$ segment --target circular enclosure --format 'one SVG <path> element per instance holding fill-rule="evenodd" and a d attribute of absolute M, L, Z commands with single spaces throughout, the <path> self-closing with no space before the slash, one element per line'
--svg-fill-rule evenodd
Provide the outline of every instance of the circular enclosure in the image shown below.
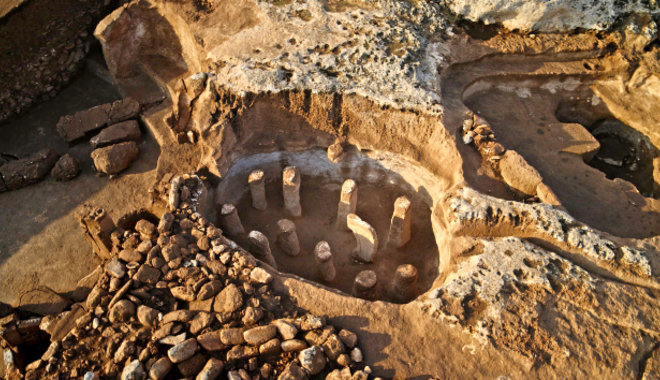
<path fill-rule="evenodd" d="M 433 186 L 434 177 L 431 173 L 398 155 L 388 153 L 362 152 L 352 147 L 339 163 L 328 161 L 325 149 L 312 149 L 302 152 L 290 152 L 282 151 L 244 156 L 236 159 L 218 186 L 216 199 L 219 205 L 234 204 L 244 229 L 243 233 L 229 233 L 229 237 L 244 247 L 251 247 L 250 231 L 261 231 L 268 239 L 271 252 L 278 269 L 283 272 L 288 272 L 362 298 L 381 299 L 393 302 L 406 302 L 428 289 L 438 275 L 439 261 L 438 243 L 434 231 L 440 228 L 432 219 L 433 198 L 426 186 Z M 357 188 L 356 215 L 373 228 L 377 237 L 377 248 L 373 261 L 367 262 L 356 253 L 359 237 L 352 231 L 338 224 L 338 208 L 343 182 L 353 180 Z M 396 199 L 403 196 L 410 200 L 410 239 L 400 247 L 394 242 L 390 231 Z M 302 213 L 297 217 L 285 208 L 283 189 L 283 169 L 295 166 L 300 172 L 299 196 Z M 412 295 L 401 297 L 401 291 L 393 283 L 397 268 L 406 264 L 414 266 L 419 274 Z M 250 174 L 257 170 L 262 171 L 265 182 L 266 207 L 262 210 L 255 208 L 248 181 Z M 294 256 L 286 253 L 287 246 L 278 239 L 278 234 L 287 224 L 282 219 L 293 221 L 301 252 Z M 315 249 L 322 240 L 329 244 L 336 275 L 330 280 L 325 280 L 323 266 L 315 255 Z M 375 288 L 367 295 L 354 291 L 356 276 L 364 271 L 374 271 L 377 279 Z"/>

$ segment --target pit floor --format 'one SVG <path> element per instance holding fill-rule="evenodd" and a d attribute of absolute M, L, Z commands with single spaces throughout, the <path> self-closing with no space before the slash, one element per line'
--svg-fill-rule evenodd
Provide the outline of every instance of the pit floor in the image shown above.
<path fill-rule="evenodd" d="M 301 191 L 302 216 L 298 218 L 288 216 L 283 207 L 281 181 L 275 180 L 266 183 L 266 189 L 268 208 L 263 212 L 252 208 L 250 192 L 246 192 L 237 206 L 243 224 L 247 233 L 252 230 L 258 230 L 268 237 L 273 255 L 280 271 L 292 273 L 308 279 L 342 291 L 351 295 L 354 277 L 362 270 L 374 270 L 377 274 L 379 291 L 383 300 L 392 301 L 389 292 L 390 283 L 397 266 L 403 264 L 412 264 L 418 269 L 418 287 L 421 293 L 429 289 L 438 272 L 438 251 L 430 221 L 431 212 L 428 206 L 421 202 L 413 202 L 412 236 L 410 241 L 400 249 L 387 248 L 386 243 L 394 201 L 398 196 L 403 195 L 396 186 L 386 183 L 375 184 L 358 182 L 358 194 L 357 215 L 375 228 L 379 242 L 379 250 L 373 263 L 363 263 L 353 259 L 351 254 L 356 244 L 353 234 L 349 231 L 340 231 L 335 228 L 336 214 L 341 184 L 328 182 L 322 178 L 312 178 L 302 175 Z M 277 221 L 283 218 L 287 218 L 295 222 L 302 252 L 293 258 L 284 253 L 277 244 Z M 313 254 L 314 247 L 321 239 L 330 243 L 337 275 L 333 281 L 325 283 L 321 279 Z M 244 247 L 250 247 L 244 236 L 233 238 Z"/>

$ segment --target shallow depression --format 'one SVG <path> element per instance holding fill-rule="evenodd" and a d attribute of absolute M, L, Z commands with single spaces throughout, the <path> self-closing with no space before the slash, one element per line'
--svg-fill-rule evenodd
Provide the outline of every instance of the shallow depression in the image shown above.
<path fill-rule="evenodd" d="M 279 269 L 351 294 L 356 276 L 362 271 L 371 270 L 377 274 L 376 291 L 365 297 L 401 303 L 401 295 L 391 286 L 398 266 L 411 263 L 417 270 L 418 277 L 416 295 L 428 290 L 438 274 L 440 258 L 438 247 L 441 234 L 433 233 L 442 229 L 432 218 L 433 194 L 438 194 L 434 177 L 431 173 L 398 155 L 378 152 L 363 153 L 354 148 L 349 150 L 343 160 L 336 164 L 327 159 L 325 150 L 313 149 L 302 152 L 279 152 L 256 154 L 237 159 L 219 184 L 216 198 L 219 206 L 228 203 L 236 205 L 245 232 L 231 237 L 244 247 L 250 247 L 247 235 L 252 230 L 260 231 L 268 238 L 273 256 Z M 379 243 L 375 259 L 370 263 L 357 260 L 353 252 L 357 244 L 353 232 L 336 227 L 338 205 L 342 183 L 348 179 L 354 180 L 358 189 L 356 214 L 375 229 Z M 411 239 L 400 248 L 392 247 L 388 242 L 388 233 L 396 199 L 402 195 L 411 200 Z M 301 174 L 300 198 L 302 216 L 294 217 L 283 208 L 282 170 L 288 166 L 296 166 Z M 284 218 L 294 221 L 300 244 L 300 255 L 288 256 L 277 243 L 278 221 Z M 328 241 L 337 275 L 332 281 L 324 281 L 318 264 L 314 257 L 314 247 L 321 241 Z M 263 212 L 254 208 L 248 185 L 248 176 L 254 170 L 264 171 L 267 206 Z"/>

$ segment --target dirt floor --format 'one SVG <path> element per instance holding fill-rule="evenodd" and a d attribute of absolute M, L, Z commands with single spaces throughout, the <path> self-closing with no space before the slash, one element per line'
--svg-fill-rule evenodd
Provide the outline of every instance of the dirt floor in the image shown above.
<path fill-rule="evenodd" d="M 263 232 L 268 238 L 280 271 L 292 273 L 351 294 L 355 276 L 362 270 L 375 270 L 379 279 L 380 299 L 392 301 L 388 293 L 390 282 L 398 265 L 411 264 L 418 269 L 420 289 L 422 293 L 430 287 L 437 275 L 438 259 L 438 252 L 430 221 L 430 211 L 427 206 L 418 204 L 412 209 L 415 216 L 412 226 L 414 237 L 409 243 L 400 249 L 393 249 L 386 246 L 389 227 L 394 201 L 402 190 L 387 184 L 378 185 L 358 182 L 359 193 L 358 198 L 357 214 L 375 228 L 379 241 L 379 250 L 373 263 L 362 263 L 353 258 L 352 252 L 356 245 L 355 238 L 350 231 L 338 231 L 335 227 L 337 206 L 341 184 L 331 183 L 321 178 L 316 179 L 302 176 L 301 199 L 303 216 L 299 218 L 292 218 L 296 225 L 301 247 L 301 255 L 294 257 L 287 256 L 276 243 L 277 239 L 277 221 L 283 218 L 289 218 L 283 209 L 281 184 L 276 181 L 269 182 L 266 189 L 269 208 L 263 212 L 252 208 L 249 193 L 244 196 L 238 205 L 238 209 L 247 232 L 254 230 Z M 315 245 L 322 240 L 328 241 L 332 250 L 337 276 L 333 281 L 324 284 L 316 268 L 313 253 Z M 236 240 L 243 245 L 248 246 L 245 238 Z"/>
<path fill-rule="evenodd" d="M 70 146 L 58 135 L 55 126 L 60 116 L 114 100 L 119 98 L 114 86 L 95 75 L 96 70 L 93 66 L 84 71 L 57 97 L 36 107 L 21 118 L 0 126 L 0 152 L 21 157 L 45 148 L 54 148 L 59 154 L 70 153 L 79 161 L 81 172 L 73 181 L 59 183 L 49 176 L 39 183 L 15 191 L 0 193 L 0 222 L 3 232 L 0 237 L 0 301 L 10 303 L 22 292 L 43 285 L 61 292 L 68 292 L 75 289 L 75 284 L 99 263 L 90 246 L 82 234 L 75 215 L 82 205 L 87 203 L 106 208 L 114 218 L 118 218 L 125 213 L 150 204 L 149 189 L 153 184 L 155 167 L 159 152 L 158 146 L 144 130 L 143 139 L 139 144 L 140 156 L 137 162 L 126 172 L 116 178 L 101 177 L 96 174 L 90 157 L 91 147 L 86 141 Z"/>

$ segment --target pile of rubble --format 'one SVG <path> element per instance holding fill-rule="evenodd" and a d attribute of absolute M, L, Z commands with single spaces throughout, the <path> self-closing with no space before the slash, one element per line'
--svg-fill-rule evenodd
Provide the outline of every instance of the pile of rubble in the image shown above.
<path fill-rule="evenodd" d="M 303 379 L 309 376 L 326 375 L 330 378 L 367 379 L 370 369 L 362 364 L 362 351 L 357 347 L 357 335 L 345 329 L 338 330 L 326 323 L 325 318 L 309 314 L 292 304 L 289 299 L 275 294 L 271 287 L 274 276 L 251 255 L 223 236 L 223 232 L 195 211 L 196 207 L 184 194 L 178 209 L 164 214 L 156 224 L 144 217 L 127 230 L 115 226 L 107 214 L 95 212 L 101 229 L 91 239 L 100 238 L 98 245 L 111 244 L 112 259 L 106 261 L 85 302 L 73 304 L 66 312 L 42 318 L 37 325 L 50 335 L 51 344 L 41 357 L 26 365 L 22 375 L 14 357 L 26 354 L 10 349 L 5 349 L 5 360 L 8 364 L 10 379 L 24 375 L 27 379 L 67 377 L 141 379 L 187 378 L 214 379 L 224 373 L 230 379 L 256 379 L 260 378 Z"/>
<path fill-rule="evenodd" d="M 89 133 L 101 130 L 98 134 L 91 138 L 90 143 L 94 149 L 91 154 L 96 170 L 105 174 L 116 174 L 126 169 L 139 156 L 139 150 L 136 141 L 142 136 L 136 119 L 140 111 L 140 104 L 134 100 L 127 98 L 110 103 L 99 105 L 92 108 L 61 117 L 57 124 L 57 131 L 67 142 L 72 143 L 85 137 Z"/>
<path fill-rule="evenodd" d="M 3 17 L 0 27 L 0 54 L 3 64 L 0 68 L 0 122 L 24 111 L 35 104 L 53 97 L 70 81 L 83 65 L 93 39 L 91 29 L 98 19 L 105 14 L 109 1 L 90 2 L 85 0 L 78 0 L 63 2 L 54 2 L 45 0 L 28 1 Z"/>

